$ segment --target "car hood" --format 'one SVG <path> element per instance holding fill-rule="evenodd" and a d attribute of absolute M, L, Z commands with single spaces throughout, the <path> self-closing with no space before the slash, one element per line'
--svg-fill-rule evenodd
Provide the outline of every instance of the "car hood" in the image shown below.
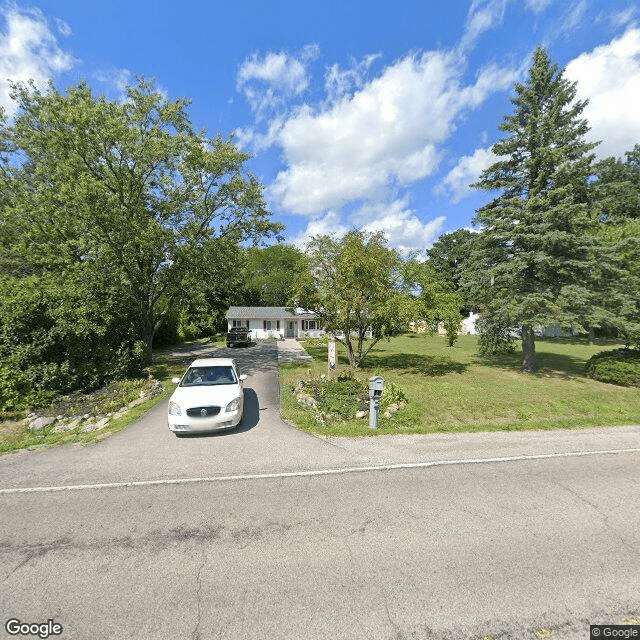
<path fill-rule="evenodd" d="M 220 406 L 224 408 L 230 402 L 241 395 L 241 390 L 238 384 L 233 384 L 229 385 L 196 386 L 190 387 L 177 387 L 170 400 L 175 402 L 182 408 L 187 409 L 192 407 L 207 406 Z"/>

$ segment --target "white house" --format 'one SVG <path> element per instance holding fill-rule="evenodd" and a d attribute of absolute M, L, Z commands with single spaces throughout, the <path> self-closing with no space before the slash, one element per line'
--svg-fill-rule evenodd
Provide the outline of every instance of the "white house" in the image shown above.
<path fill-rule="evenodd" d="M 325 335 L 325 331 L 321 329 L 316 314 L 297 309 L 295 313 L 291 313 L 284 307 L 230 307 L 227 314 L 228 328 L 240 326 L 250 328 L 253 339 L 267 338 L 272 337 L 279 338 L 318 337 Z"/>
<path fill-rule="evenodd" d="M 230 307 L 227 315 L 228 329 L 239 326 L 249 328 L 253 339 L 270 338 L 301 338 L 306 337 L 317 338 L 327 335 L 326 331 L 322 328 L 316 314 L 297 308 L 295 313 L 290 313 L 286 307 Z M 371 338 L 372 334 L 370 326 L 365 333 L 366 338 Z M 338 332 L 337 337 L 343 337 L 343 333 Z"/>

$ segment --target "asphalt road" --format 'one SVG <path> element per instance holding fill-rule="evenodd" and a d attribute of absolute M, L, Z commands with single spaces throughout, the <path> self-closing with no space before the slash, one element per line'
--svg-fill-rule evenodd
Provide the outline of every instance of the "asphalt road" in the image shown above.
<path fill-rule="evenodd" d="M 256 638 L 515 639 L 546 637 L 562 640 L 589 639 L 589 624 L 640 621 L 640 427 L 595 430 L 334 440 L 308 436 L 283 423 L 279 417 L 275 344 L 267 343 L 234 351 L 246 373 L 246 418 L 239 431 L 207 437 L 177 438 L 166 429 L 165 402 L 128 429 L 96 445 L 11 454 L 0 457 L 0 637 L 10 637 L 3 625 L 12 617 L 27 623 L 53 621 L 63 626 L 63 640 Z"/>

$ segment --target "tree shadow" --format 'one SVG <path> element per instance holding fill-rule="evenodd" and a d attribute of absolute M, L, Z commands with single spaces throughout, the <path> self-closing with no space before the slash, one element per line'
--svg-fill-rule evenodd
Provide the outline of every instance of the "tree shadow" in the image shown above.
<path fill-rule="evenodd" d="M 463 374 L 469 366 L 446 357 L 416 354 L 386 354 L 388 355 L 368 354 L 364 362 L 364 369 L 387 370 L 429 376 L 441 376 L 451 373 Z"/>
<path fill-rule="evenodd" d="M 567 354 L 536 352 L 536 358 L 539 369 L 534 373 L 528 375 L 559 377 L 568 378 L 585 377 L 585 359 Z M 493 356 L 476 356 L 474 360 L 475 364 L 522 373 L 524 373 L 522 366 L 523 359 L 522 352 L 518 351 L 513 354 L 508 354 Z"/>

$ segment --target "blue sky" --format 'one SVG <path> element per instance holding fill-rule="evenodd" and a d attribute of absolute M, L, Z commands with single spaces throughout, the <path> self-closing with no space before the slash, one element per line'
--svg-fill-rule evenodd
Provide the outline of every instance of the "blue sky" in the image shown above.
<path fill-rule="evenodd" d="M 35 3 L 3 3 L 0 11 L 0 103 L 12 114 L 6 78 L 44 84 L 50 77 L 61 90 L 82 79 L 111 98 L 121 99 L 124 86 L 138 75 L 151 76 L 169 97 L 189 97 L 192 120 L 211 135 L 235 133 L 237 143 L 254 155 L 248 166 L 262 181 L 274 219 L 285 223 L 287 240 L 301 245 L 311 233 L 340 233 L 351 228 L 384 231 L 392 244 L 403 250 L 425 251 L 440 234 L 469 226 L 477 208 L 490 196 L 467 187 L 492 160 L 490 147 L 501 136 L 497 126 L 511 109 L 514 82 L 524 79 L 535 45 L 542 44 L 578 85 L 579 96 L 591 100 L 585 114 L 592 128 L 590 136 L 601 141 L 599 156 L 622 155 L 640 140 L 640 4 L 630 0 L 482 0 L 438 2 L 427 0 L 328 0 L 312 2 L 281 0 L 206 1 L 184 0 L 111 0 L 105 3 L 82 0 L 41 0 Z"/>

